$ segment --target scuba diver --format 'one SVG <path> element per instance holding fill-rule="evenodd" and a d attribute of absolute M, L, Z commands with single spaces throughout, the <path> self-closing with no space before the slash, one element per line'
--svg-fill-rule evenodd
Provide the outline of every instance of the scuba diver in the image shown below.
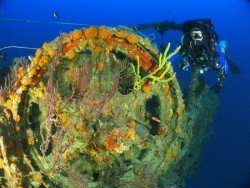
<path fill-rule="evenodd" d="M 229 70 L 235 74 L 239 74 L 241 72 L 239 68 L 234 64 L 229 56 L 225 53 L 227 45 L 226 41 L 219 41 L 217 33 L 214 30 L 213 22 L 209 19 L 196 19 L 186 21 L 180 24 L 173 22 L 166 21 L 146 24 L 140 24 L 133 27 L 135 31 L 148 29 L 153 28 L 162 35 L 168 30 L 179 30 L 183 32 L 183 35 L 181 41 L 181 45 L 180 54 L 182 61 L 178 67 L 186 72 L 190 66 L 192 67 L 194 72 L 198 73 L 201 75 L 210 69 L 216 70 L 218 74 L 216 83 L 211 89 L 213 93 L 217 93 L 220 91 Z"/>

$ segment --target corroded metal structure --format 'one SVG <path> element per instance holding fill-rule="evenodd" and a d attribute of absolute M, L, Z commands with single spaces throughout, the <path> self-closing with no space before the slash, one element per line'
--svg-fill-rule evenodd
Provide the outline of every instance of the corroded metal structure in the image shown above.
<path fill-rule="evenodd" d="M 0 159 L 0 166 L 1 184 L 10 187 L 38 187 L 42 185 L 46 187 L 131 187 L 176 186 L 184 184 L 184 177 L 191 172 L 197 162 L 201 145 L 207 132 L 206 126 L 211 120 L 217 105 L 216 97 L 210 94 L 206 87 L 197 97 L 194 92 L 199 82 L 195 76 L 190 87 L 188 103 L 184 104 L 183 94 L 177 80 L 169 58 L 177 52 L 178 48 L 172 53 L 168 53 L 168 48 L 164 54 L 160 54 L 157 48 L 146 38 L 138 35 L 127 28 L 110 28 L 102 26 L 75 30 L 67 34 L 62 34 L 53 41 L 44 43 L 42 47 L 36 50 L 35 56 L 28 62 L 24 59 L 20 59 L 20 63 L 15 65 L 3 84 L 0 95 L 0 128 L 1 132 L 0 143 L 1 148 Z"/>

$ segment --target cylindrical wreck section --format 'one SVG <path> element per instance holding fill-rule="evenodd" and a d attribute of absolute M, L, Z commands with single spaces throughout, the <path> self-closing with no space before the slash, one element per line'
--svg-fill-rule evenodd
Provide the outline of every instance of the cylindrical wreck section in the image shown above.
<path fill-rule="evenodd" d="M 67 34 L 63 33 L 53 41 L 44 43 L 42 47 L 36 50 L 35 56 L 29 61 L 22 59 L 14 66 L 2 85 L 0 96 L 0 147 L 0 166 L 1 184 L 10 187 L 126 187 L 153 187 L 180 186 L 184 185 L 184 178 L 197 166 L 200 149 L 207 132 L 207 124 L 211 121 L 217 105 L 216 97 L 210 94 L 206 87 L 198 97 L 190 91 L 188 102 L 184 104 L 184 98 L 169 59 L 179 51 L 171 48 L 169 44 L 164 53 L 159 53 L 158 49 L 146 38 L 138 35 L 126 27 L 112 28 L 95 26 L 87 28 L 75 30 Z M 198 81 L 194 79 L 196 86 Z"/>

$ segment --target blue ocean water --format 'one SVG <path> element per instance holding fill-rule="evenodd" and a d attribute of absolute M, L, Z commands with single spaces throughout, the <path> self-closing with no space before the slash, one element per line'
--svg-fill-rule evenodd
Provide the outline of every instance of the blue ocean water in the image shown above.
<path fill-rule="evenodd" d="M 249 51 L 250 41 L 250 1 L 246 0 L 171 0 L 148 0 L 143 1 L 127 0 L 122 1 L 112 0 L 14 0 L 10 1 L 6 0 L 0 0 L 0 47 L 11 45 L 34 47 L 40 47 L 43 42 L 52 40 L 62 32 L 67 32 L 84 26 L 72 25 L 53 24 L 47 22 L 65 22 L 78 23 L 90 25 L 106 25 L 111 26 L 124 25 L 129 26 L 143 23 L 167 20 L 181 22 L 191 19 L 202 18 L 210 18 L 214 21 L 215 28 L 221 39 L 225 39 L 228 43 L 228 53 L 234 61 L 242 70 L 242 74 L 237 76 L 229 73 L 222 90 L 219 94 L 220 102 L 220 107 L 211 126 L 212 134 L 205 143 L 201 158 L 201 163 L 200 168 L 194 176 L 187 179 L 187 187 L 190 188 L 237 188 L 250 187 L 250 78 L 249 74 L 250 68 L 250 55 Z M 163 40 L 156 32 L 149 31 L 144 34 L 150 34 L 152 38 L 155 37 L 155 41 L 159 43 L 162 41 L 179 40 L 181 33 L 171 31 L 165 34 Z M 10 64 L 14 57 L 33 54 L 35 51 L 25 50 L 9 49 L 4 51 L 8 53 L 7 61 L 1 62 L 1 65 Z M 54 11 L 60 13 L 60 18 L 55 18 L 53 15 Z M 20 19 L 23 21 L 13 20 L 1 20 L 4 18 L 16 19 Z"/>

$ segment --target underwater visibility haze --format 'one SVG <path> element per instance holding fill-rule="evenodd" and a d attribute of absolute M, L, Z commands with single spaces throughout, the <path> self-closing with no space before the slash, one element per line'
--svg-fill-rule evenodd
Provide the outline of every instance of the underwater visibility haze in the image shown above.
<path fill-rule="evenodd" d="M 250 188 L 250 83 L 249 70 L 250 56 L 249 52 L 250 40 L 250 2 L 246 0 L 189 0 L 168 1 L 164 0 L 146 1 L 84 0 L 60 1 L 35 0 L 1 0 L 0 5 L 0 175 L 0 187 L 149 187 L 176 188 L 180 187 L 195 188 Z M 180 42 L 183 34 L 180 30 L 174 29 L 163 32 L 157 23 L 176 23 L 175 28 L 186 20 L 211 19 L 219 39 L 225 41 L 222 51 L 229 63 L 229 70 L 227 74 L 217 71 L 197 72 L 195 68 L 187 71 L 180 70 L 179 66 L 181 62 L 180 54 L 184 52 Z M 217 77 L 224 80 L 222 88 L 214 90 L 213 85 L 218 82 Z M 199 40 L 204 40 L 196 27 L 192 36 Z"/>

